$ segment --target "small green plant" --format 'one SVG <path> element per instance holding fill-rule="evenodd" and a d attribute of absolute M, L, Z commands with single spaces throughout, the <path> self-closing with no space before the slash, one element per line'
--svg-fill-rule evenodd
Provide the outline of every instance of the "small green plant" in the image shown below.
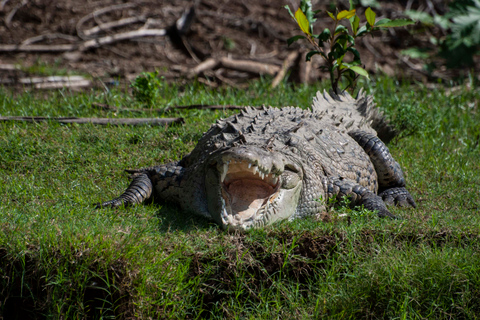
<path fill-rule="evenodd" d="M 142 103 L 144 103 L 151 107 L 155 104 L 159 95 L 159 90 L 162 86 L 161 78 L 158 77 L 158 71 L 153 72 L 144 72 L 137 76 L 130 86 L 133 91 L 133 95 L 136 100 Z"/>
<path fill-rule="evenodd" d="M 300 6 L 294 15 L 288 6 L 284 6 L 297 23 L 304 35 L 297 35 L 287 40 L 289 45 L 300 39 L 306 39 L 314 49 L 307 54 L 306 59 L 308 61 L 315 55 L 321 55 L 326 64 L 323 68 L 329 72 L 332 88 L 337 94 L 340 79 L 345 78 L 348 82 L 347 88 L 354 89 L 356 81 L 359 75 L 369 78 L 368 72 L 362 66 L 360 55 L 358 51 L 355 47 L 355 40 L 360 37 L 370 34 L 374 31 L 383 28 L 397 27 L 404 26 L 414 23 L 412 20 L 406 19 L 391 20 L 386 18 L 376 21 L 376 13 L 369 7 L 365 12 L 366 24 L 360 27 L 360 19 L 356 14 L 356 9 L 353 8 L 353 0 L 350 1 L 350 10 L 345 10 L 338 12 L 338 10 L 334 13 L 326 11 L 329 16 L 333 21 L 334 26 L 331 30 L 327 28 L 323 30 L 320 34 L 313 34 L 313 24 L 316 20 L 315 16 L 320 10 L 312 11 L 311 0 L 301 0 Z M 347 19 L 350 23 L 350 30 L 340 22 Z M 345 61 L 345 57 L 349 52 L 354 58 L 349 62 Z M 326 44 L 329 48 L 324 48 Z"/>

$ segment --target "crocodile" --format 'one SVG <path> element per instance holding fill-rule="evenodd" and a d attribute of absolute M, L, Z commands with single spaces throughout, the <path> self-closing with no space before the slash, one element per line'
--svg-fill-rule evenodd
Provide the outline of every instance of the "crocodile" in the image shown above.
<path fill-rule="evenodd" d="M 390 126 L 373 102 L 373 98 L 361 91 L 355 99 L 345 92 L 338 94 L 323 92 L 316 93 L 310 110 L 297 107 L 264 107 L 260 109 L 248 107 L 237 114 L 225 119 L 219 119 L 200 139 L 194 150 L 179 161 L 141 169 L 125 170 L 131 174 L 132 181 L 124 193 L 112 200 L 97 204 L 97 208 L 133 205 L 152 199 L 178 204 L 182 209 L 209 218 L 226 230 L 242 230 L 266 226 L 280 220 L 323 214 L 327 209 L 327 199 L 349 197 L 352 205 L 361 205 L 383 217 L 395 217 L 385 205 L 394 205 L 416 207 L 415 201 L 405 187 L 406 183 L 401 167 L 393 158 L 383 140 L 390 140 L 395 130 Z"/>

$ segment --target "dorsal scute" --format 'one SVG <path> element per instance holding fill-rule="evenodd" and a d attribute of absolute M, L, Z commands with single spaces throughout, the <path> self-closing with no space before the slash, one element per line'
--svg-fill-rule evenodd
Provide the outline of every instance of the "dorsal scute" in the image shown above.
<path fill-rule="evenodd" d="M 362 88 L 354 99 L 349 93 L 344 91 L 336 95 L 332 90 L 328 93 L 325 91 L 321 92 L 319 91 L 313 99 L 313 103 L 311 108 L 313 113 L 317 115 L 318 118 L 324 115 L 331 115 L 332 119 L 341 119 L 339 126 L 349 130 L 361 130 L 376 134 L 385 142 L 390 141 L 395 135 L 395 131 L 388 123 L 381 112 L 377 109 L 372 96 L 367 95 Z"/>

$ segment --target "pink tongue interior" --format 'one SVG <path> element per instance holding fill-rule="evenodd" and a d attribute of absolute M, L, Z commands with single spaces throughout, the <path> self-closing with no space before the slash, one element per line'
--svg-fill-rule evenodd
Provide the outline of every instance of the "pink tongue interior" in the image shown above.
<path fill-rule="evenodd" d="M 232 211 L 239 215 L 243 219 L 252 217 L 274 191 L 273 187 L 261 180 L 255 179 L 240 179 L 232 182 L 228 185 L 227 190 L 230 196 L 230 203 Z"/>

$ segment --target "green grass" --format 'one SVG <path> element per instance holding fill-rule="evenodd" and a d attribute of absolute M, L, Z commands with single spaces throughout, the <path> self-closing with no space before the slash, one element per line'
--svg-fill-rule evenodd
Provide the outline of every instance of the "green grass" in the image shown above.
<path fill-rule="evenodd" d="M 233 112 L 194 110 L 166 114 L 185 117 L 186 124 L 166 127 L 125 127 L 82 125 L 61 125 L 54 122 L 32 124 L 13 122 L 0 122 L 0 317 L 5 318 L 121 318 L 302 319 L 312 318 L 349 319 L 365 318 L 374 319 L 471 319 L 480 317 L 480 175 L 480 136 L 479 91 L 463 89 L 447 95 L 448 86 L 433 89 L 383 79 L 368 84 L 367 89 L 395 122 L 405 129 L 404 137 L 390 144 L 389 148 L 404 169 L 409 189 L 417 201 L 418 209 L 393 208 L 392 212 L 406 219 L 395 221 L 360 214 L 349 220 L 334 219 L 330 222 L 319 222 L 312 218 L 280 223 L 270 227 L 241 234 L 227 234 L 210 222 L 168 206 L 154 204 L 111 210 L 94 210 L 92 204 L 115 197 L 129 184 L 123 169 L 144 167 L 179 159 L 191 150 L 204 131 L 218 118 L 227 116 Z M 90 105 L 95 102 L 134 108 L 144 107 L 123 90 L 99 91 L 77 94 L 66 92 L 13 94 L 4 89 L 0 93 L 0 115 L 7 116 L 143 117 L 152 115 L 99 111 Z M 156 104 L 164 106 L 193 104 L 288 105 L 308 106 L 318 86 L 269 88 L 268 81 L 257 81 L 246 90 L 226 88 L 214 90 L 198 84 L 163 85 Z"/>

